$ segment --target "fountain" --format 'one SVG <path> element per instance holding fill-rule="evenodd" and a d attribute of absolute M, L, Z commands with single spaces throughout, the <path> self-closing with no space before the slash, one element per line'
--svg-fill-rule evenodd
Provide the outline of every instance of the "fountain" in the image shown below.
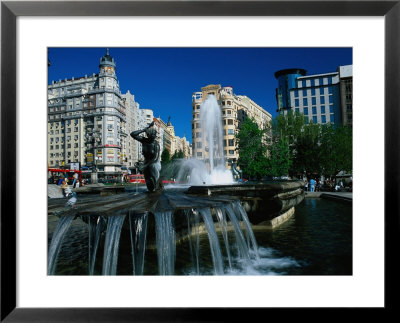
<path fill-rule="evenodd" d="M 81 247 L 84 272 L 76 270 L 74 274 L 105 275 L 127 274 L 127 267 L 131 268 L 130 274 L 137 275 L 155 274 L 162 275 L 189 274 L 202 275 L 222 275 L 237 271 L 237 268 L 251 268 L 260 258 L 258 247 L 252 228 L 255 223 L 271 228 L 285 217 L 293 213 L 293 207 L 304 198 L 301 182 L 281 182 L 240 184 L 234 183 L 231 171 L 226 168 L 224 155 L 221 113 L 216 98 L 210 94 L 201 106 L 200 115 L 203 145 L 208 153 L 207 159 L 202 160 L 192 159 L 178 161 L 179 172 L 177 180 L 186 180 L 190 187 L 177 185 L 164 188 L 158 184 L 158 158 L 159 152 L 154 145 L 154 132 L 151 123 L 146 129 L 133 132 L 132 136 L 148 145 L 145 168 L 145 176 L 148 192 L 129 192 L 106 196 L 80 196 L 70 205 L 65 205 L 65 199 L 48 199 L 48 215 L 60 217 L 58 224 L 54 230 L 49 248 L 48 263 L 48 275 L 57 274 L 57 260 L 64 241 L 77 238 Z M 74 219 L 87 228 L 87 234 L 80 232 L 78 237 L 67 236 Z M 148 257 L 156 258 L 157 270 L 150 266 Z M 178 248 L 188 243 L 184 256 L 178 253 Z M 138 137 L 144 131 L 148 137 Z M 204 236 L 208 237 L 208 243 L 204 244 Z M 102 251 L 103 257 L 101 262 L 98 256 Z M 118 266 L 122 262 L 129 265 Z"/>
<path fill-rule="evenodd" d="M 221 112 L 215 95 L 208 95 L 205 101 L 201 104 L 200 111 L 200 117 L 202 145 L 208 153 L 208 158 L 202 159 L 185 159 L 178 162 L 180 170 L 177 177 L 178 181 L 185 181 L 191 185 L 199 185 L 230 184 L 234 183 L 232 173 L 226 166 L 223 143 L 223 133 Z"/>

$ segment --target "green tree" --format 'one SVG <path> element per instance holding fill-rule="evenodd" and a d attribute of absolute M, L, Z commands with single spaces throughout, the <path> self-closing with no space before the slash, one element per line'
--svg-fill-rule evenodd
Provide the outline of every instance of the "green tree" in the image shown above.
<path fill-rule="evenodd" d="M 321 152 L 321 124 L 315 124 L 311 122 L 310 124 L 304 126 L 303 128 L 297 136 L 296 141 L 293 148 L 293 162 L 291 170 L 293 176 L 301 176 L 304 172 L 308 174 L 321 174 L 321 164 L 320 160 Z"/>
<path fill-rule="evenodd" d="M 175 151 L 172 157 L 171 156 L 171 160 L 180 159 L 184 158 L 184 154 L 182 150 L 178 150 L 180 151 Z"/>
<path fill-rule="evenodd" d="M 291 167 L 292 161 L 290 154 L 289 144 L 287 138 L 279 136 L 272 141 L 270 148 L 270 152 L 268 160 L 269 160 L 269 168 L 268 170 L 271 176 L 281 176 L 288 175 L 290 167 Z"/>
<path fill-rule="evenodd" d="M 324 126 L 322 130 L 321 151 L 321 164 L 324 174 L 329 177 L 335 176 L 337 174 L 341 171 L 352 172 L 352 128 L 348 126 L 342 126 L 336 127 L 330 124 Z"/>
<path fill-rule="evenodd" d="M 254 119 L 247 118 L 241 125 L 240 130 L 236 137 L 238 144 L 238 150 L 239 156 L 238 163 L 244 174 L 260 178 L 268 174 L 268 167 L 267 148 L 265 144 L 264 145 L 266 130 L 260 130 L 257 125 Z"/>
<path fill-rule="evenodd" d="M 164 166 L 171 162 L 170 153 L 166 148 L 165 148 L 162 153 L 161 156 L 161 162 L 162 166 Z"/>

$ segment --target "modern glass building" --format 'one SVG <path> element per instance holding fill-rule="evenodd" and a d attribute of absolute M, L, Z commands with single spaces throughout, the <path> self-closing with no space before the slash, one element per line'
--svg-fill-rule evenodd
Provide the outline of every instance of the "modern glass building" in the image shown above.
<path fill-rule="evenodd" d="M 276 96 L 278 108 L 277 112 L 285 114 L 290 110 L 296 113 L 304 114 L 307 123 L 310 122 L 322 124 L 329 123 L 333 123 L 337 125 L 343 124 L 342 109 L 341 87 L 340 86 L 341 80 L 339 71 L 344 67 L 339 67 L 337 72 L 312 75 L 306 75 L 306 70 L 296 69 L 287 69 L 276 72 L 275 75 L 278 81 L 278 87 L 276 90 L 277 96 Z M 348 65 L 345 70 L 349 71 L 345 76 L 352 78 L 352 66 Z"/>

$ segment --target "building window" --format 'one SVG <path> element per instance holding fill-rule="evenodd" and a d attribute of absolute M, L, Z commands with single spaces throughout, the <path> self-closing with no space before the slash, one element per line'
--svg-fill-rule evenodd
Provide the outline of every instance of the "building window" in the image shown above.
<path fill-rule="evenodd" d="M 235 144 L 234 143 L 234 139 L 229 139 L 228 142 L 229 147 L 230 146 L 234 146 Z"/>
<path fill-rule="evenodd" d="M 332 84 L 332 77 L 328 77 L 328 84 Z"/>
<path fill-rule="evenodd" d="M 197 157 L 202 157 L 202 152 L 197 152 Z"/>
<path fill-rule="evenodd" d="M 320 97 L 320 102 L 321 104 L 325 104 L 325 97 L 323 96 Z"/>
<path fill-rule="evenodd" d="M 312 105 L 316 105 L 316 98 L 314 97 L 312 97 Z"/>
<path fill-rule="evenodd" d="M 201 123 L 196 123 L 196 127 L 197 129 L 201 128 Z"/>
<path fill-rule="evenodd" d="M 295 107 L 298 107 L 299 105 L 299 99 L 295 99 Z"/>
<path fill-rule="evenodd" d="M 312 113 L 313 115 L 317 114 L 316 107 L 312 107 Z"/>
<path fill-rule="evenodd" d="M 294 93 L 294 97 L 298 97 L 298 90 L 295 90 Z"/>
<path fill-rule="evenodd" d="M 202 143 L 201 142 L 197 142 L 196 145 L 198 149 L 202 148 Z"/>
<path fill-rule="evenodd" d="M 302 92 L 303 97 L 306 96 L 307 96 L 307 90 L 304 89 Z"/>
<path fill-rule="evenodd" d="M 230 110 L 227 111 L 228 114 L 232 114 L 232 111 Z"/>
<path fill-rule="evenodd" d="M 317 95 L 316 94 L 315 88 L 312 88 L 311 91 L 311 95 L 313 96 Z"/>
<path fill-rule="evenodd" d="M 333 96 L 329 96 L 329 103 L 333 103 Z"/>
<path fill-rule="evenodd" d="M 228 129 L 228 135 L 233 135 L 234 134 L 234 130 L 232 129 Z"/>
<path fill-rule="evenodd" d="M 321 114 L 325 114 L 325 106 L 321 106 Z"/>
<path fill-rule="evenodd" d="M 229 150 L 229 154 L 232 155 L 234 155 L 234 150 Z"/>
<path fill-rule="evenodd" d="M 315 116 L 313 116 L 313 123 L 316 124 L 317 122 L 317 117 Z"/>
<path fill-rule="evenodd" d="M 326 123 L 326 116 L 325 115 L 321 115 L 321 121 L 323 124 Z"/>
<path fill-rule="evenodd" d="M 309 80 L 311 81 L 311 86 L 315 86 L 315 80 L 313 79 Z"/>
<path fill-rule="evenodd" d="M 303 98 L 303 106 L 307 106 L 308 104 L 308 99 L 307 98 Z"/>
<path fill-rule="evenodd" d="M 306 115 L 306 117 L 304 117 L 305 123 L 308 124 L 309 123 L 309 119 Z"/>
<path fill-rule="evenodd" d="M 295 108 L 295 112 L 297 115 L 300 114 L 300 109 L 299 108 Z"/>
<path fill-rule="evenodd" d="M 196 138 L 201 138 L 201 132 L 196 132 Z"/>
<path fill-rule="evenodd" d="M 324 84 L 324 80 L 325 79 L 321 78 L 319 80 L 319 85 L 323 85 Z"/>
<path fill-rule="evenodd" d="M 303 111 L 304 115 L 308 115 L 308 108 L 304 108 Z"/>
<path fill-rule="evenodd" d="M 329 106 L 330 113 L 334 113 L 334 108 L 332 104 L 331 106 Z"/>
<path fill-rule="evenodd" d="M 333 94 L 333 87 L 329 87 L 328 89 L 328 93 L 331 94 Z"/>
<path fill-rule="evenodd" d="M 302 80 L 302 87 L 306 87 L 306 80 Z"/>
<path fill-rule="evenodd" d="M 233 125 L 233 119 L 228 119 L 228 125 Z"/>

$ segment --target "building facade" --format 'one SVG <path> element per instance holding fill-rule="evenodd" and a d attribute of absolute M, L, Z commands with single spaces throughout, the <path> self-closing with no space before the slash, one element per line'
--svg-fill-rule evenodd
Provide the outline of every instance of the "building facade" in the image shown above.
<path fill-rule="evenodd" d="M 342 124 L 352 126 L 353 119 L 352 110 L 353 102 L 352 104 L 353 98 L 352 81 L 353 79 L 352 74 L 352 65 L 348 65 L 346 66 L 340 66 L 339 69 L 340 88 L 340 92 L 342 112 Z"/>
<path fill-rule="evenodd" d="M 342 98 L 353 98 L 351 93 L 352 88 L 346 85 L 352 78 L 352 65 L 340 66 L 336 72 L 312 75 L 306 75 L 306 71 L 302 69 L 287 69 L 278 71 L 274 74 L 278 82 L 278 87 L 276 90 L 276 99 L 279 113 L 286 114 L 290 111 L 304 115 L 307 123 L 310 122 L 322 124 L 331 123 L 338 125 L 344 124 L 344 119 L 343 114 L 344 104 L 348 104 L 352 112 L 352 104 Z M 342 88 L 347 89 L 346 94 Z"/>
<path fill-rule="evenodd" d="M 269 113 L 247 96 L 233 94 L 233 87 L 222 87 L 218 85 L 211 84 L 201 88 L 201 92 L 196 92 L 192 94 L 192 153 L 193 157 L 206 160 L 208 156 L 207 148 L 201 137 L 201 131 L 200 114 L 201 104 L 206 100 L 208 95 L 213 94 L 216 98 L 221 111 L 223 131 L 223 140 L 224 152 L 226 159 L 226 165 L 229 169 L 232 164 L 236 163 L 239 157 L 237 147 L 237 143 L 235 137 L 240 128 L 240 124 L 248 117 L 254 119 L 261 129 L 265 129 L 268 125 L 272 118 L 271 114 Z"/>
<path fill-rule="evenodd" d="M 127 93 L 122 95 L 125 103 L 126 111 L 126 124 L 125 122 L 126 132 L 128 135 L 125 139 L 123 143 L 123 161 L 127 168 L 131 170 L 134 169 L 134 165 L 139 159 L 139 142 L 133 139 L 130 135 L 131 132 L 137 130 L 139 125 L 138 118 L 139 120 L 139 103 L 135 101 L 134 94 L 133 96 L 128 89 Z"/>
<path fill-rule="evenodd" d="M 72 163 L 78 163 L 82 166 L 95 167 L 99 177 L 114 177 L 121 173 L 121 167 L 123 163 L 123 143 L 128 135 L 125 128 L 126 118 L 126 106 L 121 94 L 116 74 L 116 63 L 107 50 L 106 54 L 100 58 L 99 73 L 90 76 L 54 81 L 48 87 L 48 163 L 50 167 L 67 166 Z"/>

